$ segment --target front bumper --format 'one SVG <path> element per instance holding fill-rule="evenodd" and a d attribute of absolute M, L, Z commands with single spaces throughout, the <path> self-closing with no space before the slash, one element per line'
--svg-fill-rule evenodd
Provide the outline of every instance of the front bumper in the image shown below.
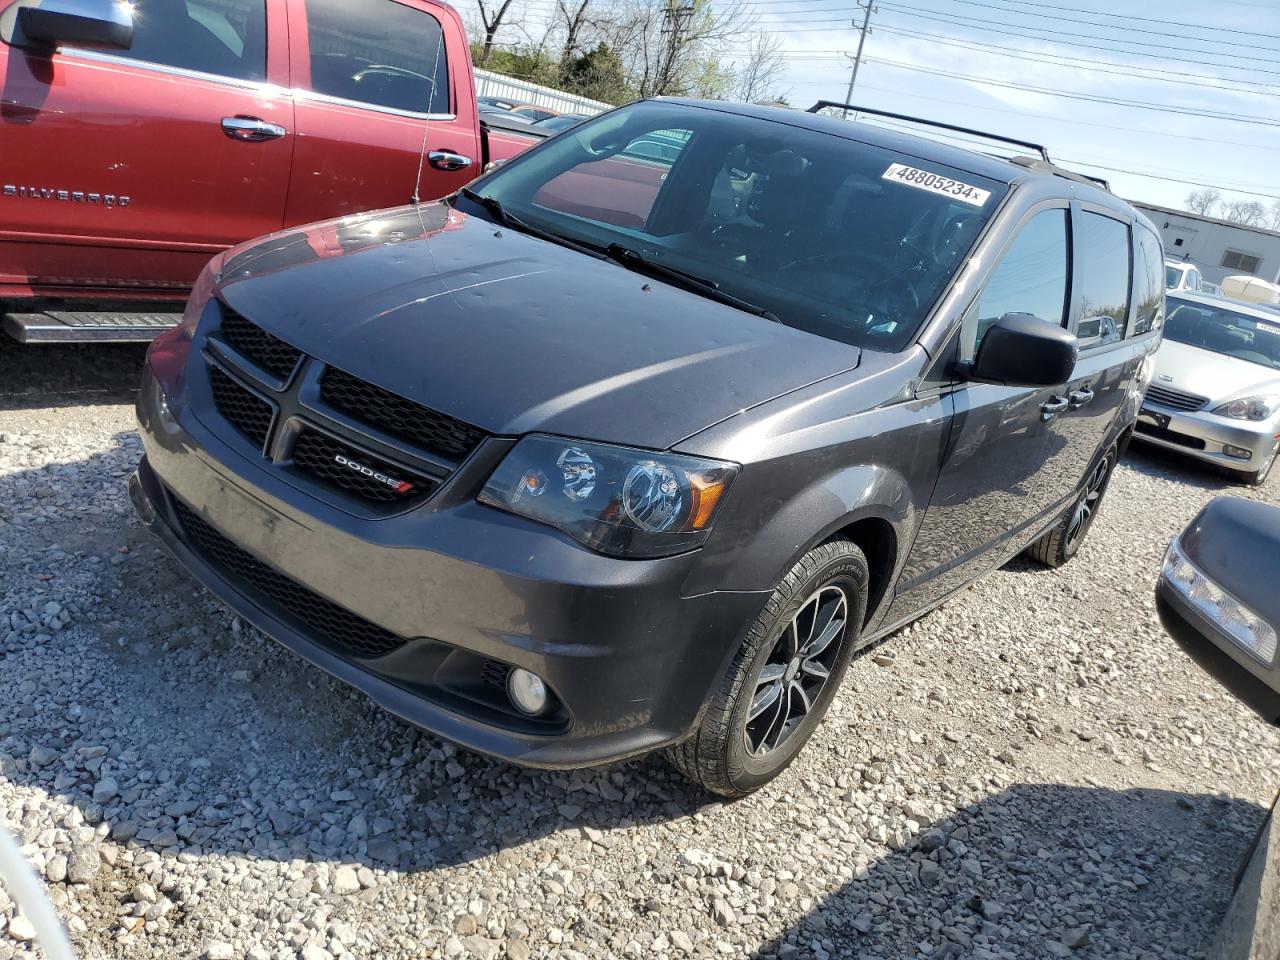
<path fill-rule="evenodd" d="M 647 561 L 625 561 L 595 555 L 557 532 L 463 499 L 378 519 L 362 518 L 306 496 L 232 449 L 189 414 L 161 425 L 144 405 L 154 389 L 144 388 L 140 410 L 146 455 L 129 486 L 137 514 L 192 574 L 245 620 L 403 719 L 472 750 L 532 767 L 571 768 L 622 759 L 680 740 L 693 729 L 741 634 L 768 599 L 761 593 L 709 593 L 686 598 L 681 589 L 697 561 L 697 554 Z M 376 656 L 361 656 L 257 589 L 183 526 L 181 511 L 188 511 L 263 565 L 284 574 L 304 591 L 404 639 L 395 650 Z M 492 662 L 531 670 L 544 678 L 563 709 L 541 723 L 493 707 L 493 692 L 476 687 L 485 664 Z"/>
<path fill-rule="evenodd" d="M 1180 411 L 1144 399 L 1134 434 L 1137 439 L 1168 449 L 1175 450 L 1230 470 L 1249 471 L 1256 469 L 1275 446 L 1280 425 L 1275 418 L 1260 422 L 1240 421 L 1216 415 L 1204 410 Z M 1251 456 L 1247 458 L 1229 455 L 1223 451 L 1227 445 L 1251 451 Z"/>

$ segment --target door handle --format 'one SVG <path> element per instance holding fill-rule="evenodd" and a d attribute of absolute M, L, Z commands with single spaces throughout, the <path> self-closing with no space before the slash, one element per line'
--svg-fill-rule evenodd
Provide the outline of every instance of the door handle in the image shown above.
<path fill-rule="evenodd" d="M 1084 406 L 1090 402 L 1095 396 L 1094 391 L 1087 387 L 1082 387 L 1080 390 L 1072 391 L 1069 395 L 1069 405 L 1071 409 L 1077 409 Z"/>
<path fill-rule="evenodd" d="M 222 130 L 229 138 L 244 142 L 259 142 L 283 137 L 286 133 L 285 127 L 264 121 L 260 118 L 248 116 L 236 116 L 234 117 L 224 117 L 221 121 Z"/>
<path fill-rule="evenodd" d="M 1069 399 L 1065 397 L 1054 396 L 1052 399 L 1041 405 L 1041 417 L 1042 421 L 1049 421 L 1059 414 L 1067 410 L 1069 406 Z"/>
<path fill-rule="evenodd" d="M 471 158 L 445 149 L 438 149 L 428 152 L 428 161 L 432 167 L 444 171 L 455 171 L 464 169 L 471 166 L 473 162 Z"/>

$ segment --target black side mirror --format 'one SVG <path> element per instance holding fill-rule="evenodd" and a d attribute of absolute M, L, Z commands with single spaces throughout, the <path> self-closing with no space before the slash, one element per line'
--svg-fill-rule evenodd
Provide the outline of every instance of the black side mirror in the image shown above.
<path fill-rule="evenodd" d="M 14 39 L 15 45 L 51 49 L 63 44 L 78 46 L 129 49 L 132 43 L 133 27 L 132 5 L 124 0 L 45 0 L 38 6 L 23 6 L 18 9 L 17 29 Z"/>
<path fill-rule="evenodd" d="M 1280 558 L 1280 507 L 1244 498 L 1220 497 L 1210 502 L 1169 547 L 1156 590 L 1157 609 L 1164 627 L 1181 647 L 1222 685 L 1271 724 L 1280 725 L 1280 667 L 1277 663 L 1277 638 L 1280 634 L 1280 595 L 1276 582 L 1277 562 Z"/>
<path fill-rule="evenodd" d="M 1064 383 L 1071 378 L 1077 356 L 1077 338 L 1061 327 L 1024 313 L 1010 313 L 1004 315 L 986 330 L 974 361 L 964 372 L 967 379 L 1019 386 L 1050 386 Z"/>

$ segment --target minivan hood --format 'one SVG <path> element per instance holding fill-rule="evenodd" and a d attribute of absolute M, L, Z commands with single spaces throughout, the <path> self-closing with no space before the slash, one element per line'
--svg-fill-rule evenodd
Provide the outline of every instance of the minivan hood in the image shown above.
<path fill-rule="evenodd" d="M 305 352 L 399 394 L 494 433 L 512 435 L 538 431 L 661 449 L 747 408 L 858 366 L 860 349 L 786 327 L 555 244 L 544 242 L 437 203 L 326 222 L 279 234 L 230 252 L 219 270 L 217 294 L 235 310 Z"/>
<path fill-rule="evenodd" d="M 1175 341 L 1164 339 L 1157 354 L 1154 384 L 1207 398 L 1212 402 L 1249 396 L 1264 392 L 1275 392 L 1280 386 L 1280 372 L 1266 366 Z"/>

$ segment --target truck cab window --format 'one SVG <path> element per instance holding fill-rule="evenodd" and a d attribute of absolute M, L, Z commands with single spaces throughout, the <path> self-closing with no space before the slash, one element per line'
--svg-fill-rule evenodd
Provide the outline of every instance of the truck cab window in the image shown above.
<path fill-rule="evenodd" d="M 133 0 L 134 31 L 131 48 L 117 52 L 118 56 L 147 63 L 184 69 L 240 80 L 260 81 L 266 78 L 266 17 L 264 0 Z"/>
<path fill-rule="evenodd" d="M 311 90 L 324 95 L 374 106 L 416 113 L 450 113 L 450 97 L 444 35 L 440 23 L 433 16 L 393 0 L 306 0 L 310 50 Z"/>

